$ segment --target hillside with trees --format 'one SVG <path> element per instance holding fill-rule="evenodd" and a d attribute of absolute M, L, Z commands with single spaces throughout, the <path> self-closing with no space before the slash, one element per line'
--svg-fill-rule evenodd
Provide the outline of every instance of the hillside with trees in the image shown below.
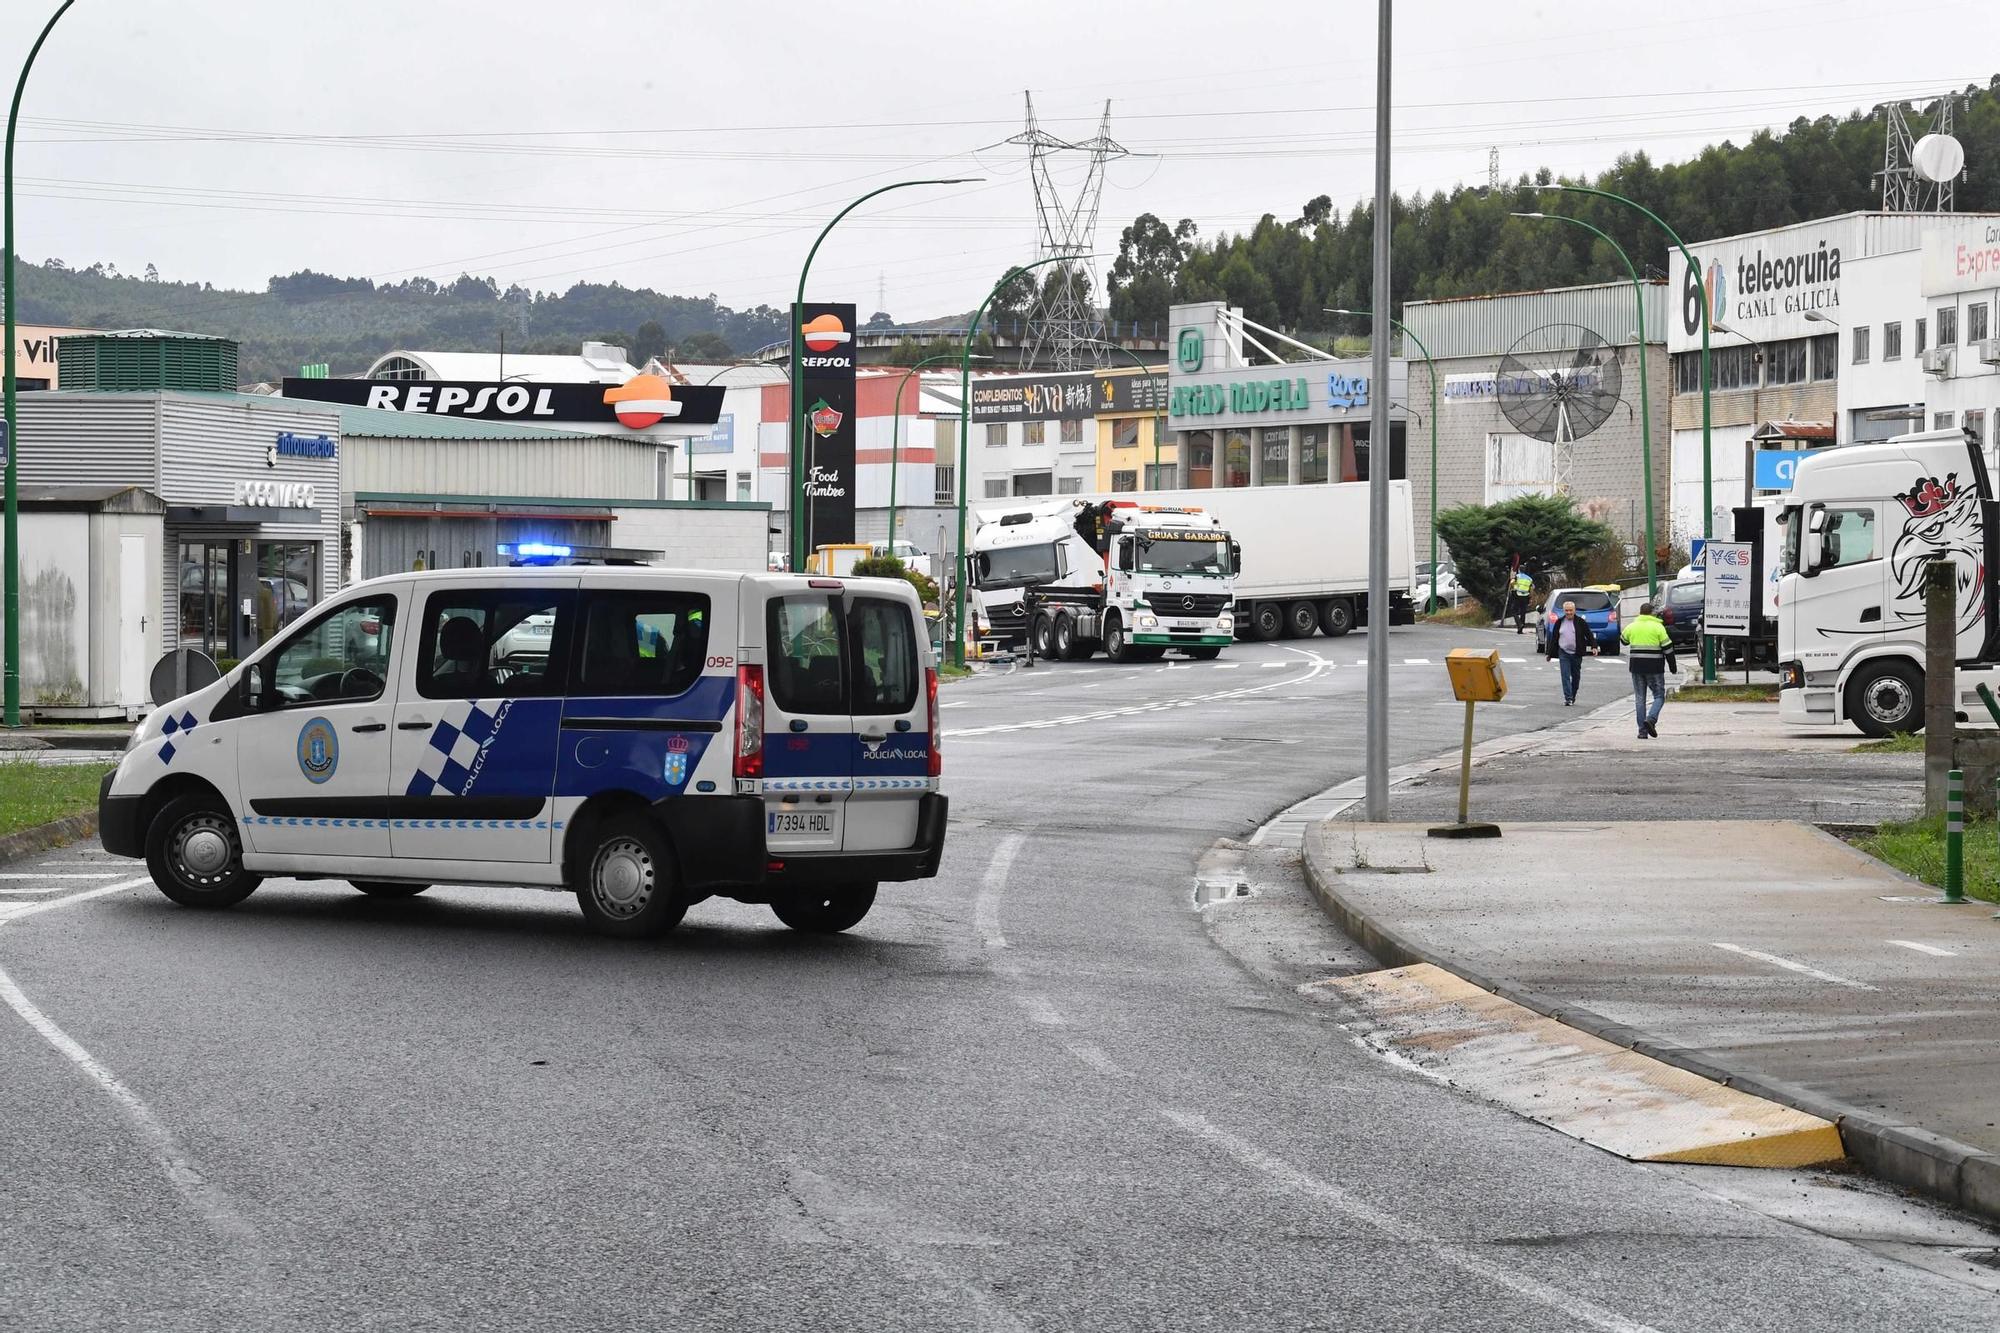
<path fill-rule="evenodd" d="M 1325 330 L 1333 321 L 1323 307 L 1367 308 L 1371 291 L 1372 203 L 1337 214 L 1328 195 L 1320 194 L 1288 222 L 1267 213 L 1249 233 L 1202 240 L 1188 219 L 1173 226 L 1144 213 L 1122 232 L 1117 258 L 1108 271 L 1109 311 L 1113 320 L 1164 320 L 1171 301 L 1227 300 L 1256 322 L 1293 330 Z M 1493 191 L 1468 187 L 1392 201 L 1393 302 L 1534 289 L 1621 278 L 1624 271 L 1610 248 L 1581 228 L 1509 216 L 1515 212 L 1559 212 L 1587 220 L 1610 234 L 1656 277 L 1667 273 L 1667 243 L 1658 229 L 1636 212 L 1613 202 L 1551 189 L 1557 178 L 1545 170 Z M 1796 120 L 1782 133 L 1759 132 L 1742 145 L 1713 145 L 1689 161 L 1658 166 L 1642 153 L 1622 156 L 1608 172 L 1574 182 L 1623 194 L 1662 215 L 1689 243 L 1879 206 L 1885 116 L 1879 108 L 1846 116 Z M 1970 171 L 1955 187 L 1959 212 L 2000 210 L 2000 77 L 1983 89 L 1969 88 L 1959 102 L 1954 132 L 1965 148 Z"/>

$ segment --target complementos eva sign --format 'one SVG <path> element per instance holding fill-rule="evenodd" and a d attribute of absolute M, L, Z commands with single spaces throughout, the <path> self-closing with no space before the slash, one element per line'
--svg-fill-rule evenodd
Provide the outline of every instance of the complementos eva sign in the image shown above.
<path fill-rule="evenodd" d="M 711 425 L 717 422 L 726 392 L 722 386 L 673 385 L 660 376 L 640 375 L 622 384 L 425 381 L 386 381 L 292 378 L 284 380 L 284 397 L 409 413 L 560 426 L 614 424 L 625 430 L 641 430 L 667 420 L 680 424 Z"/>

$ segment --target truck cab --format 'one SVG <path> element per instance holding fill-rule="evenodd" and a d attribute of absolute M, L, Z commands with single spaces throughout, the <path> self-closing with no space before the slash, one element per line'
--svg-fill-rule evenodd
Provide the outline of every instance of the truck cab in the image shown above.
<path fill-rule="evenodd" d="M 1979 678 L 2000 679 L 1995 667 L 1993 549 L 1997 532 L 1993 491 L 1984 454 L 1955 429 L 1827 450 L 1801 461 L 1782 519 L 1783 550 L 1777 595 L 1780 716 L 1794 725 L 1835 726 L 1849 721 L 1871 736 L 1917 731 L 1923 724 L 1925 611 L 1922 590 L 1924 570 L 1932 561 L 1947 560 L 1955 569 L 1959 720 L 1974 725 L 1992 725 L 1973 691 Z"/>

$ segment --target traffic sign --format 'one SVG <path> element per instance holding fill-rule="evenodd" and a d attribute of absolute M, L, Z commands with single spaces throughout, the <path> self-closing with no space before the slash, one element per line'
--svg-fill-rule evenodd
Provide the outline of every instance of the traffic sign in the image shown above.
<path fill-rule="evenodd" d="M 1757 588 L 1753 578 L 1754 557 L 1751 543 L 1710 541 L 1705 544 L 1705 587 L 1702 614 L 1704 633 L 1718 637 L 1749 637 Z"/>

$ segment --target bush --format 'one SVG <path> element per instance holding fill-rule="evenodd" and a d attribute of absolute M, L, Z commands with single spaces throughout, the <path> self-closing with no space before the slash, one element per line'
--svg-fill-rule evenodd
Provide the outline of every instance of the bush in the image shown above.
<path fill-rule="evenodd" d="M 1519 553 L 1530 572 L 1545 578 L 1564 572 L 1583 574 L 1595 550 L 1616 542 L 1610 527 L 1578 515 L 1570 498 L 1562 496 L 1523 496 L 1491 506 L 1462 505 L 1441 512 L 1436 519 L 1438 532 L 1451 553 L 1462 586 L 1496 617 L 1504 612 L 1513 556 Z"/>
<path fill-rule="evenodd" d="M 851 572 L 855 577 L 900 577 L 912 584 L 924 604 L 937 604 L 940 595 L 937 583 L 922 573 L 906 567 L 899 557 L 886 555 L 872 556 L 857 561 Z"/>

